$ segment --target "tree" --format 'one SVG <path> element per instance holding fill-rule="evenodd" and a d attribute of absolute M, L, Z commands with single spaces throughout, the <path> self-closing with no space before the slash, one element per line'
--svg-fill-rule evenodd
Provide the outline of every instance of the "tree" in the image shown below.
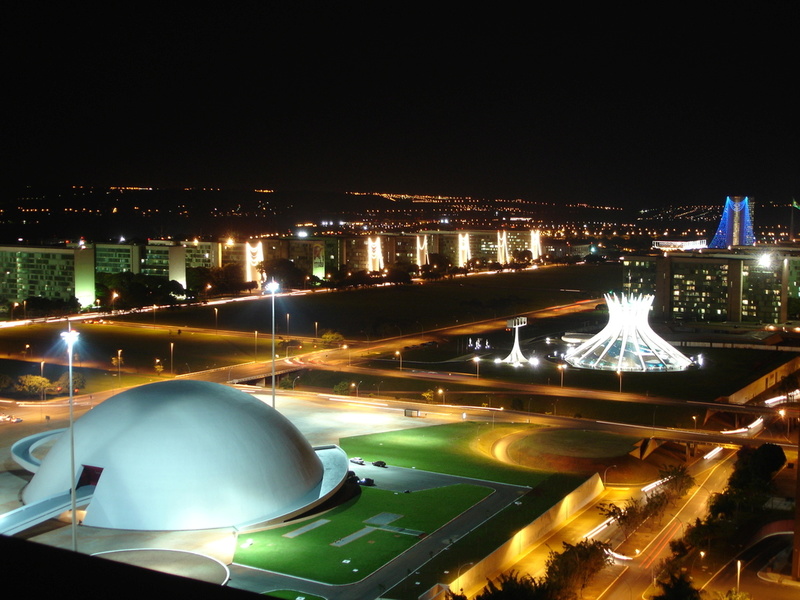
<path fill-rule="evenodd" d="M 574 597 L 576 589 L 581 593 L 595 575 L 613 561 L 608 553 L 610 546 L 606 543 L 595 540 L 585 539 L 574 545 L 562 541 L 564 549 L 560 554 L 551 550 L 546 563 L 546 579 L 554 594 L 554 598 L 563 599 Z"/>
<path fill-rule="evenodd" d="M 5 374 L 0 374 L 0 391 L 8 390 L 14 387 L 14 383 L 13 379 L 9 376 Z"/>
<path fill-rule="evenodd" d="M 695 484 L 695 480 L 693 476 L 689 474 L 685 465 L 669 466 L 664 465 L 659 471 L 659 476 L 664 482 L 661 487 L 668 495 L 669 499 L 677 499 L 683 497 Z"/>
<path fill-rule="evenodd" d="M 702 597 L 702 591 L 694 588 L 688 575 L 685 572 L 679 571 L 668 575 L 667 579 L 658 581 L 658 585 L 660 586 L 662 591 L 660 594 L 652 596 L 652 600 L 700 600 Z"/>
<path fill-rule="evenodd" d="M 645 518 L 652 517 L 660 521 L 667 508 L 669 502 L 669 498 L 666 492 L 662 491 L 658 492 L 655 492 L 648 496 L 643 511 L 644 509 Z"/>
<path fill-rule="evenodd" d="M 327 330 L 322 333 L 321 339 L 323 344 L 330 346 L 335 346 L 340 344 L 344 341 L 344 337 L 341 333 L 331 330 Z"/>
<path fill-rule="evenodd" d="M 334 385 L 333 389 L 333 393 L 340 395 L 349 395 L 350 391 L 350 381 L 344 380 Z"/>
<path fill-rule="evenodd" d="M 545 579 L 533 577 L 529 575 L 521 575 L 515 571 L 499 576 L 496 582 L 490 580 L 481 592 L 476 596 L 476 600 L 552 600 L 556 597 L 552 595 L 549 584 Z M 454 600 L 460 597 L 453 595 Z"/>
<path fill-rule="evenodd" d="M 73 372 L 73 389 L 76 390 L 85 388 L 86 384 L 84 375 L 81 373 Z M 56 387 L 60 390 L 70 390 L 69 381 L 69 376 L 68 372 L 64 372 L 55 383 Z"/>
<path fill-rule="evenodd" d="M 644 518 L 644 514 L 643 507 L 640 500 L 635 498 L 629 498 L 626 502 L 624 507 L 620 507 L 613 503 L 599 505 L 600 513 L 604 517 L 613 519 L 621 530 L 622 530 L 626 540 L 634 530 L 635 531 L 642 522 Z"/>
<path fill-rule="evenodd" d="M 37 375 L 23 375 L 18 377 L 16 388 L 19 391 L 27 395 L 35 397 L 41 397 L 44 391 L 50 387 L 51 383 L 47 378 Z"/>

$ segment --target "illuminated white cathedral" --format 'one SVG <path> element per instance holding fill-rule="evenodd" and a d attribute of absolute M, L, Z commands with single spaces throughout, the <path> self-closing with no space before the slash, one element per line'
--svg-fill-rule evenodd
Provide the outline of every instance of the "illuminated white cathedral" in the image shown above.
<path fill-rule="evenodd" d="M 691 365 L 692 361 L 670 345 L 652 330 L 648 322 L 648 314 L 654 298 L 649 295 L 630 296 L 623 294 L 618 297 L 614 294 L 606 294 L 605 298 L 609 313 L 609 321 L 605 328 L 593 337 L 567 352 L 565 359 L 570 365 L 580 368 L 626 372 L 652 372 L 684 370 Z"/>

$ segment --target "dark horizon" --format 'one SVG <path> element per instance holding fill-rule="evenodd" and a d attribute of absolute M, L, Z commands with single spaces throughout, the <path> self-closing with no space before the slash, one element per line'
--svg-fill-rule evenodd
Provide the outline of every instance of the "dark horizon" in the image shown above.
<path fill-rule="evenodd" d="M 554 9 L 533 18 L 508 13 L 438 15 L 382 6 L 351 14 L 345 9 L 292 14 L 291 10 L 246 3 L 231 9 L 162 7 L 117 15 L 74 8 L 17 8 L 7 27 L 17 60 L 9 61 L 12 110 L 8 114 L 8 180 L 18 184 L 386 192 L 488 198 L 516 198 L 556 204 L 585 203 L 625 207 L 718 203 L 729 195 L 748 195 L 764 202 L 784 202 L 800 195 L 800 156 L 792 77 L 797 18 L 795 6 L 774 5 L 724 13 L 707 9 L 653 15 L 645 9 L 571 13 Z"/>

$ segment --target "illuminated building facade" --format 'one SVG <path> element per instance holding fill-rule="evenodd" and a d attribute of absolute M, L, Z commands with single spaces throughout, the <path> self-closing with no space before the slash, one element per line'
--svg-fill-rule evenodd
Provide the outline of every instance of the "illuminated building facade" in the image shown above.
<path fill-rule="evenodd" d="M 11 303 L 16 302 L 21 304 L 28 297 L 41 297 L 67 301 L 74 297 L 84 306 L 92 305 L 95 300 L 95 279 L 94 250 L 80 247 L 64 248 L 0 246 L 0 297 Z"/>
<path fill-rule="evenodd" d="M 609 321 L 605 328 L 593 337 L 567 352 L 565 358 L 566 362 L 575 367 L 589 369 L 623 372 L 655 372 L 684 370 L 692 364 L 691 360 L 678 351 L 654 332 L 649 326 L 648 317 L 654 296 L 619 296 L 606 294 L 605 298 L 609 313 Z"/>
<path fill-rule="evenodd" d="M 730 248 L 734 246 L 751 246 L 755 244 L 755 238 L 753 230 L 753 205 L 748 197 L 735 196 L 727 198 L 718 228 L 709 246 L 713 249 L 719 249 Z"/>
<path fill-rule="evenodd" d="M 385 233 L 360 236 L 273 236 L 241 241 L 230 239 L 214 241 L 195 239 L 179 241 L 168 239 L 152 239 L 144 243 L 95 244 L 79 242 L 60 247 L 36 247 L 10 246 L 0 249 L 0 267 L 6 275 L 0 283 L 0 301 L 11 305 L 33 296 L 66 300 L 75 295 L 83 308 L 95 304 L 94 273 L 115 273 L 128 272 L 167 278 L 186 286 L 186 270 L 199 267 L 209 269 L 238 264 L 245 282 L 260 280 L 258 264 L 275 260 L 290 260 L 299 268 L 322 280 L 342 267 L 350 271 L 378 271 L 397 264 L 423 266 L 430 263 L 430 255 L 437 254 L 446 257 L 456 266 L 488 266 L 494 263 L 506 264 L 520 254 L 528 252 L 533 260 L 543 257 L 543 243 L 538 231 L 526 229 L 503 230 L 442 231 L 434 230 L 411 234 Z M 550 241 L 547 252 L 553 257 L 586 254 L 589 246 L 571 246 L 565 243 L 554 250 Z"/>
<path fill-rule="evenodd" d="M 728 321 L 782 323 L 789 319 L 791 303 L 800 300 L 800 253 L 795 249 L 775 247 L 770 249 L 747 247 L 739 247 L 732 251 L 685 253 L 673 252 L 658 256 L 630 256 L 623 260 L 623 291 L 629 294 L 654 294 L 653 314 L 660 318 L 683 321 Z"/>

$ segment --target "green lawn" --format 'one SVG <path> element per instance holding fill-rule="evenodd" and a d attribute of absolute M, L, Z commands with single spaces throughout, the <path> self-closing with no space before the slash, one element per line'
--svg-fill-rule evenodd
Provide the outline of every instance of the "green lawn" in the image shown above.
<path fill-rule="evenodd" d="M 364 521 L 381 513 L 392 513 L 404 516 L 390 524 L 429 534 L 486 496 L 489 490 L 476 481 L 476 485 L 457 485 L 404 494 L 373 488 L 362 488 L 361 496 L 317 517 L 331 521 L 293 538 L 285 538 L 284 534 L 300 528 L 316 519 L 254 534 L 241 536 L 234 560 L 239 563 L 333 583 L 356 582 L 417 542 L 416 537 L 384 531 L 375 531 L 337 548 L 331 544 L 363 528 Z M 400 466 L 531 487 L 530 491 L 521 493 L 519 501 L 478 527 L 469 535 L 451 545 L 448 552 L 434 558 L 425 568 L 452 569 L 459 561 L 466 562 L 495 548 L 554 504 L 583 481 L 583 477 L 535 470 L 501 464 L 485 453 L 495 440 L 515 431 L 542 431 L 534 426 L 467 422 L 345 438 L 339 443 L 349 455 L 360 455 L 371 460 L 384 459 L 392 468 Z M 241 548 L 250 538 L 253 545 Z M 314 556 L 313 561 L 296 558 Z"/>
<path fill-rule="evenodd" d="M 515 449 L 534 456 L 538 453 L 552 453 L 555 449 L 559 455 L 572 457 L 587 458 L 611 458 L 626 454 L 632 450 L 635 443 L 641 438 L 623 436 L 611 433 L 599 431 L 593 431 L 588 436 L 586 431 L 567 429 L 545 429 L 534 435 L 524 437 L 515 445 Z"/>
<path fill-rule="evenodd" d="M 362 579 L 417 543 L 420 536 L 376 529 L 343 545 L 333 545 L 368 526 L 365 521 L 382 513 L 403 515 L 389 525 L 422 532 L 422 536 L 433 532 L 488 495 L 492 491 L 485 487 L 469 485 L 456 485 L 405 494 L 370 488 L 362 488 L 358 497 L 310 521 L 294 523 L 278 528 L 241 536 L 234 558 L 234 562 L 332 584 L 350 583 Z M 320 519 L 330 521 L 294 537 L 284 535 Z M 250 540 L 253 544 L 242 549 L 243 543 Z M 314 556 L 312 561 L 297 558 Z"/>

